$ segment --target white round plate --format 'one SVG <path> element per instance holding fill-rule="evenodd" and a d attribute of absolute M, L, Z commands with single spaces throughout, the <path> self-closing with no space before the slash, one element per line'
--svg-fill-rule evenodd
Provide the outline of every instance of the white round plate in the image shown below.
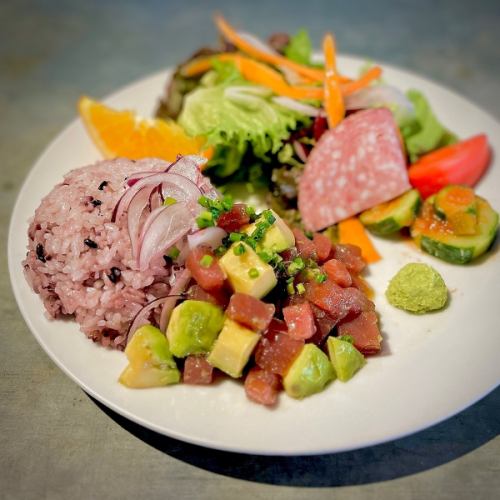
<path fill-rule="evenodd" d="M 464 409 L 495 388 L 500 382 L 500 338 L 499 331 L 500 263 L 497 248 L 479 262 L 466 266 L 455 266 L 425 255 L 409 244 L 374 240 L 384 259 L 371 267 L 368 279 L 376 291 L 376 304 L 380 317 L 385 347 L 380 355 L 369 359 L 367 365 L 348 383 L 335 382 L 322 393 L 301 401 L 296 401 L 282 394 L 276 408 L 271 410 L 247 401 L 241 382 L 229 380 L 215 386 L 199 387 L 179 385 L 161 389 L 131 390 L 120 385 L 116 380 L 126 363 L 124 354 L 99 347 L 87 339 L 71 321 L 47 321 L 40 298 L 32 292 L 24 278 L 21 263 L 26 251 L 28 220 L 42 199 L 68 170 L 101 159 L 78 118 L 57 136 L 37 161 L 23 185 L 12 215 L 8 247 L 10 276 L 19 307 L 34 336 L 56 364 L 89 394 L 118 413 L 152 430 L 185 441 L 213 448 L 238 452 L 271 455 L 315 454 L 350 450 L 392 440 L 426 428 Z M 463 138 L 482 132 L 487 133 L 494 151 L 500 151 L 500 124 L 473 104 L 443 87 L 408 72 L 385 65 L 384 79 L 402 89 L 416 88 L 425 93 L 441 121 Z M 429 263 L 441 273 L 450 290 L 450 306 L 434 315 L 414 316 L 389 306 L 384 295 L 388 280 L 405 264 L 414 261 Z M 104 101 L 119 108 L 135 109 L 145 116 L 151 116 L 168 74 L 163 72 L 138 81 L 114 94 Z M 500 166 L 496 158 L 477 189 L 496 209 L 500 210 Z M 345 74 L 356 74 L 364 60 L 343 56 L 338 63 Z"/>

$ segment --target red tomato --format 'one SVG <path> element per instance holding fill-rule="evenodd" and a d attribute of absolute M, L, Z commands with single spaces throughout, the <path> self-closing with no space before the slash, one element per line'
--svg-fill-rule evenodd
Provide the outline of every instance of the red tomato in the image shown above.
<path fill-rule="evenodd" d="M 382 339 L 378 325 L 378 317 L 374 311 L 364 311 L 355 318 L 338 325 L 338 332 L 339 336 L 344 335 L 348 335 L 352 337 L 354 341 L 354 346 L 364 354 L 375 354 L 380 351 Z"/>
<path fill-rule="evenodd" d="M 422 157 L 409 168 L 408 172 L 410 182 L 421 194 L 425 198 L 437 192 L 448 184 L 458 184 L 470 186 L 474 186 L 484 173 L 490 162 L 491 154 L 486 134 L 481 134 L 455 144 L 441 148 Z"/>
<path fill-rule="evenodd" d="M 185 361 L 183 372 L 183 382 L 187 384 L 200 385 L 206 385 L 211 384 L 213 377 L 213 367 L 209 364 L 204 356 L 188 356 Z"/>
<path fill-rule="evenodd" d="M 309 239 L 300 229 L 294 228 L 293 233 L 295 237 L 295 245 L 297 249 L 298 255 L 304 259 L 311 258 L 315 260 L 317 259 L 316 247 L 312 240 Z"/>
<path fill-rule="evenodd" d="M 269 325 L 273 317 L 276 307 L 272 304 L 267 304 L 260 300 L 252 296 L 241 293 L 236 293 L 231 296 L 226 312 L 227 316 L 237 322 L 242 324 L 255 331 L 264 331 Z"/>
<path fill-rule="evenodd" d="M 262 369 L 258 367 L 253 367 L 249 372 L 245 379 L 244 386 L 247 397 L 253 401 L 265 405 L 270 406 L 275 404 L 280 386 L 280 381 L 278 375 Z"/>
<path fill-rule="evenodd" d="M 316 330 L 313 312 L 309 303 L 304 301 L 302 304 L 291 305 L 283 308 L 283 315 L 288 328 L 288 334 L 293 338 L 306 340 L 313 336 Z"/>
<path fill-rule="evenodd" d="M 228 232 L 234 232 L 239 230 L 243 226 L 250 222 L 250 218 L 246 211 L 246 205 L 242 204 L 234 204 L 232 208 L 229 212 L 225 212 L 221 214 L 217 220 L 217 225 L 223 229 Z"/>
<path fill-rule="evenodd" d="M 332 259 L 323 264 L 323 268 L 329 279 L 336 283 L 342 287 L 350 287 L 352 283 L 352 279 L 351 275 L 344 264 L 340 260 Z"/>
<path fill-rule="evenodd" d="M 313 242 L 316 248 L 316 252 L 319 263 L 326 261 L 327 260 L 332 250 L 332 245 L 331 241 L 328 237 L 324 235 L 319 233 L 315 233 L 313 237 Z"/>
<path fill-rule="evenodd" d="M 224 273 L 212 251 L 207 247 L 198 247 L 190 252 L 186 260 L 186 266 L 191 272 L 196 281 L 204 290 L 211 291 L 221 289 L 224 283 L 225 277 Z M 212 259 L 209 265 L 204 265 L 202 259 L 206 256 Z"/>

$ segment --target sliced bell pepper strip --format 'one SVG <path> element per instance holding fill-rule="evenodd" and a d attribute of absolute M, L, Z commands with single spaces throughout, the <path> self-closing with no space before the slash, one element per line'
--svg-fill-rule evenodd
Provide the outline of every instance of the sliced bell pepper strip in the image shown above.
<path fill-rule="evenodd" d="M 363 258 L 369 263 L 373 263 L 378 261 L 382 258 L 375 248 L 368 235 L 363 225 L 356 216 L 338 223 L 339 243 L 344 244 L 350 244 L 355 245 L 361 248 Z"/>
<path fill-rule="evenodd" d="M 410 182 L 421 194 L 425 198 L 437 192 L 448 184 L 458 184 L 470 186 L 474 186 L 485 172 L 490 162 L 491 154 L 486 134 L 480 134 L 468 139 L 452 145 L 444 147 L 423 156 L 409 168 L 408 172 Z"/>
<path fill-rule="evenodd" d="M 329 127 L 333 128 L 341 122 L 345 115 L 345 106 L 339 83 L 336 78 L 337 74 L 334 37 L 328 33 L 323 40 L 323 49 L 325 61 L 324 101 L 324 105 L 327 115 Z"/>

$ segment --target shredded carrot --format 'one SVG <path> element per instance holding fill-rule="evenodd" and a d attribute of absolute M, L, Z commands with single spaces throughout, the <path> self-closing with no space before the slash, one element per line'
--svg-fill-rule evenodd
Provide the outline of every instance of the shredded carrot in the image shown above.
<path fill-rule="evenodd" d="M 341 90 L 337 78 L 335 46 L 334 38 L 331 34 L 327 34 L 324 38 L 323 43 L 323 49 L 325 61 L 324 99 L 324 105 L 327 115 L 329 127 L 333 128 L 341 122 L 345 115 L 345 107 Z"/>
<path fill-rule="evenodd" d="M 375 80 L 379 78 L 382 73 L 382 69 L 378 66 L 374 66 L 369 70 L 360 78 L 349 83 L 343 84 L 341 88 L 344 96 L 349 95 L 367 86 Z"/>
<path fill-rule="evenodd" d="M 363 258 L 369 263 L 374 263 L 381 259 L 381 257 L 372 243 L 363 225 L 356 216 L 352 218 L 347 219 L 338 223 L 339 243 L 344 244 L 351 244 L 356 245 L 361 248 Z"/>
<path fill-rule="evenodd" d="M 225 19 L 218 14 L 215 18 L 215 23 L 225 39 L 242 51 L 262 61 L 279 66 L 286 66 L 301 75 L 311 79 L 313 81 L 323 81 L 323 72 L 319 70 L 302 65 L 278 54 L 270 53 L 260 50 L 239 36 L 235 29 L 229 25 Z"/>

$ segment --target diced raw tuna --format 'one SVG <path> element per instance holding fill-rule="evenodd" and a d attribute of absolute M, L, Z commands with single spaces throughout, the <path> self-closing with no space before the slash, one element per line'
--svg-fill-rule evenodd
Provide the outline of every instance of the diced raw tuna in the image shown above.
<path fill-rule="evenodd" d="M 331 241 L 328 237 L 323 234 L 315 233 L 313 237 L 313 242 L 316 248 L 317 261 L 321 263 L 328 259 L 332 250 L 332 245 Z"/>
<path fill-rule="evenodd" d="M 316 332 L 308 341 L 317 345 L 322 345 L 333 329 L 336 325 L 337 321 L 332 318 L 324 311 L 318 307 L 311 303 L 311 308 L 313 312 L 315 318 L 315 322 L 317 327 Z"/>
<path fill-rule="evenodd" d="M 292 338 L 305 340 L 311 338 L 316 331 L 314 316 L 310 304 L 306 301 L 301 304 L 291 305 L 283 308 L 283 315 L 288 328 L 288 333 Z"/>
<path fill-rule="evenodd" d="M 370 299 L 373 297 L 374 293 L 373 289 L 370 286 L 364 278 L 353 273 L 351 275 L 352 282 L 352 286 L 360 290 L 364 295 Z"/>
<path fill-rule="evenodd" d="M 275 404 L 277 400 L 278 392 L 280 388 L 280 380 L 278 375 L 258 367 L 253 367 L 248 373 L 245 379 L 244 386 L 247 397 L 251 400 L 260 404 L 271 406 Z"/>
<path fill-rule="evenodd" d="M 229 300 L 229 296 L 227 292 L 223 289 L 218 290 L 214 290 L 210 293 L 206 291 L 197 284 L 193 284 L 189 289 L 187 293 L 188 297 L 193 300 L 197 300 L 209 302 L 220 306 L 225 309 L 228 304 Z"/>
<path fill-rule="evenodd" d="M 226 315 L 235 321 L 242 324 L 255 331 L 261 332 L 267 329 L 273 317 L 276 307 L 272 304 L 267 304 L 260 300 L 252 296 L 242 293 L 236 293 L 231 296 L 228 307 L 226 310 Z"/>
<path fill-rule="evenodd" d="M 193 277 L 200 286 L 205 290 L 210 292 L 216 290 L 221 289 L 224 283 L 225 277 L 224 273 L 211 249 L 207 247 L 198 247 L 190 252 L 186 260 L 186 266 L 191 272 Z M 207 265 L 201 260 L 206 256 L 212 259 L 209 265 Z"/>
<path fill-rule="evenodd" d="M 311 152 L 307 160 L 304 172 L 299 180 L 298 205 L 305 228 L 314 231 L 320 230 L 376 205 L 394 198 L 410 189 L 405 158 L 400 141 L 399 129 L 390 110 L 383 108 L 362 111 L 352 114 L 336 127 L 325 132 Z"/>
<path fill-rule="evenodd" d="M 333 258 L 334 258 L 342 262 L 346 266 L 349 271 L 353 273 L 358 274 L 366 267 L 366 262 L 362 256 L 361 250 L 358 246 L 349 244 L 339 244 L 335 246 L 332 254 Z"/>
<path fill-rule="evenodd" d="M 359 315 L 353 319 L 342 323 L 338 325 L 338 332 L 339 336 L 344 335 L 348 335 L 352 337 L 354 341 L 354 346 L 364 354 L 375 354 L 380 351 L 382 339 L 378 325 L 378 318 L 374 310 L 370 311 L 364 311 Z"/>
<path fill-rule="evenodd" d="M 225 212 L 221 214 L 217 220 L 217 226 L 223 229 L 228 232 L 234 232 L 239 230 L 243 226 L 250 222 L 250 218 L 246 211 L 246 206 L 243 204 L 234 204 L 232 208 L 229 212 Z"/>
<path fill-rule="evenodd" d="M 342 287 L 350 287 L 352 283 L 352 279 L 351 275 L 344 264 L 340 261 L 336 259 L 331 259 L 323 264 L 323 268 L 329 279 L 337 284 Z"/>
<path fill-rule="evenodd" d="M 329 279 L 323 283 L 311 282 L 305 285 L 306 290 L 305 297 L 311 302 L 329 314 L 332 319 L 338 321 L 348 316 L 354 316 L 365 310 L 371 310 L 374 306 L 361 291 L 353 287 L 343 288 L 338 285 Z"/>
<path fill-rule="evenodd" d="M 213 377 L 213 367 L 209 364 L 204 356 L 188 356 L 185 361 L 183 372 L 183 381 L 185 384 L 200 385 L 207 385 L 212 383 Z"/>
<path fill-rule="evenodd" d="M 268 330 L 258 343 L 255 353 L 255 360 L 257 365 L 263 369 L 279 375 L 284 375 L 294 360 L 298 355 L 304 344 L 304 341 L 294 339 L 288 335 L 285 323 L 279 320 L 273 319 Z"/>
<path fill-rule="evenodd" d="M 295 247 L 296 245 L 298 255 L 304 259 L 311 258 L 317 260 L 316 247 L 312 240 L 309 239 L 300 229 L 294 228 L 293 233 L 295 237 Z"/>

